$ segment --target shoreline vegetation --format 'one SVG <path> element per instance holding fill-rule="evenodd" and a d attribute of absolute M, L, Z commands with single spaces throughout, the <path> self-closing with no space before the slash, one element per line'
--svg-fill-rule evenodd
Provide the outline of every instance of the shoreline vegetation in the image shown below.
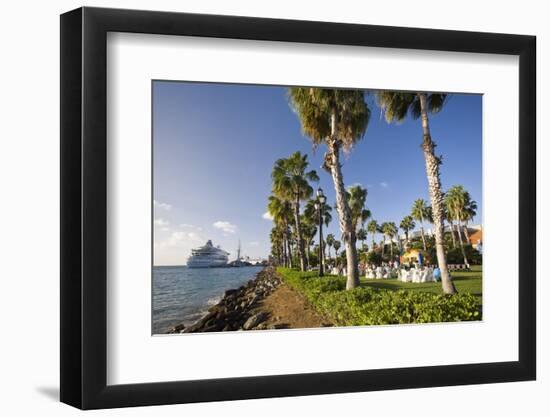
<path fill-rule="evenodd" d="M 380 281 L 361 279 L 358 287 L 352 290 L 346 290 L 346 277 L 332 275 L 321 277 L 315 272 L 302 272 L 288 268 L 268 266 L 258 273 L 255 278 L 237 289 L 226 290 L 221 300 L 209 309 L 207 314 L 190 326 L 178 325 L 169 330 L 167 334 L 252 330 L 265 330 L 307 328 L 424 323 L 434 323 L 482 320 L 481 285 L 481 270 L 457 273 L 455 277 L 457 286 L 467 291 L 450 297 L 443 294 L 439 283 L 428 283 L 423 285 L 402 283 L 394 279 Z"/>

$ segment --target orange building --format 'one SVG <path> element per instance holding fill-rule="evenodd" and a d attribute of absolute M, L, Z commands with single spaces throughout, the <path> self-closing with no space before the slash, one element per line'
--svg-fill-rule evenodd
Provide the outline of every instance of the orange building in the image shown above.
<path fill-rule="evenodd" d="M 476 249 L 477 249 L 479 245 L 483 243 L 483 233 L 482 229 L 477 229 L 474 233 L 470 234 L 469 239 L 472 246 Z"/>

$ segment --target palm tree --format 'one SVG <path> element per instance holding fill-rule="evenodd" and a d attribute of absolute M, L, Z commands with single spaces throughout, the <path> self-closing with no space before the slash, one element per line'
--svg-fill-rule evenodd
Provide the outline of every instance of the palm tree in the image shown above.
<path fill-rule="evenodd" d="M 379 227 L 376 220 L 372 220 L 368 223 L 367 227 L 367 231 L 370 233 L 371 233 L 372 240 L 371 245 L 371 250 L 374 250 L 375 239 L 375 235 L 378 231 Z"/>
<path fill-rule="evenodd" d="M 319 222 L 319 212 L 315 205 L 319 203 L 317 199 L 310 199 L 306 204 L 304 210 L 304 214 L 307 219 L 307 221 L 317 226 Z M 332 209 L 329 204 L 324 203 L 320 208 L 321 212 L 321 218 L 323 223 L 327 228 L 332 220 L 332 214 L 331 216 Z M 321 253 L 322 258 L 319 262 L 325 263 L 325 254 Z"/>
<path fill-rule="evenodd" d="M 363 250 L 364 246 L 364 241 L 366 240 L 367 236 L 366 230 L 364 228 L 360 228 L 357 232 L 357 239 L 361 241 L 361 247 Z"/>
<path fill-rule="evenodd" d="M 335 238 L 333 234 L 328 234 L 326 237 L 326 245 L 328 246 L 329 256 L 329 261 L 331 256 L 330 254 L 330 250 L 333 245 L 335 241 Z"/>
<path fill-rule="evenodd" d="M 414 229 L 416 225 L 414 220 L 412 216 L 411 215 L 407 215 L 401 220 L 400 224 L 400 228 L 404 231 L 406 239 L 406 243 L 408 246 L 409 242 L 409 232 Z"/>
<path fill-rule="evenodd" d="M 346 248 L 347 270 L 347 290 L 359 286 L 359 276 L 356 243 L 356 231 L 353 226 L 351 211 L 347 199 L 340 162 L 340 150 L 350 151 L 353 145 L 365 135 L 370 115 L 370 111 L 365 101 L 364 92 L 357 90 L 327 89 L 323 88 L 289 88 L 290 103 L 300 120 L 303 133 L 311 138 L 314 146 L 324 143 L 328 147 L 324 159 L 324 168 L 331 173 L 334 184 L 336 196 L 336 207 L 338 212 L 340 228 Z"/>
<path fill-rule="evenodd" d="M 394 121 L 398 122 L 404 120 L 409 112 L 414 119 L 421 118 L 423 137 L 422 143 L 431 202 L 435 233 L 435 244 L 438 263 L 441 273 L 442 287 L 444 294 L 453 294 L 457 292 L 448 271 L 445 255 L 444 244 L 444 203 L 440 177 L 440 166 L 442 162 L 442 158 L 435 155 L 435 149 L 436 145 L 431 136 L 429 124 L 428 113 L 438 113 L 443 107 L 447 98 L 447 94 L 427 93 L 423 92 L 411 93 L 403 93 L 387 91 L 380 91 L 376 93 L 378 103 L 384 113 L 386 121 L 390 123 Z"/>
<path fill-rule="evenodd" d="M 466 202 L 462 218 L 461 219 L 464 223 L 464 232 L 467 243 L 470 239 L 469 236 L 468 227 L 468 223 L 473 220 L 473 219 L 477 213 L 477 203 L 474 199 L 473 201 L 468 194 L 468 198 Z"/>
<path fill-rule="evenodd" d="M 348 202 L 350 208 L 352 220 L 352 226 L 356 232 L 360 222 L 364 223 L 363 218 L 367 218 L 370 217 L 370 212 L 364 208 L 368 192 L 366 188 L 363 188 L 359 185 L 355 185 L 348 188 L 346 196 L 347 196 Z"/>
<path fill-rule="evenodd" d="M 361 211 L 361 219 L 360 217 L 361 223 L 361 227 L 364 228 L 366 221 L 372 217 L 372 215 L 371 211 L 367 208 L 366 208 Z"/>
<path fill-rule="evenodd" d="M 421 230 L 421 235 L 423 244 L 423 248 L 426 252 L 427 247 L 426 246 L 426 242 L 424 228 L 424 222 L 429 216 L 429 207 L 424 199 L 417 199 L 413 204 L 411 215 L 415 221 L 416 220 L 420 222 Z"/>
<path fill-rule="evenodd" d="M 275 226 L 270 230 L 271 252 L 276 257 L 278 265 L 284 264 L 285 260 L 283 255 L 284 251 L 283 237 L 281 229 Z"/>
<path fill-rule="evenodd" d="M 310 253 L 311 247 L 314 243 L 314 238 L 317 232 L 317 227 L 315 221 L 304 214 L 301 214 L 301 220 L 300 225 L 302 229 L 302 236 L 304 240 L 305 244 L 306 252 L 306 257 L 307 265 L 311 267 L 310 260 Z"/>
<path fill-rule="evenodd" d="M 465 264 L 468 264 L 463 242 L 461 221 L 469 216 L 468 212 L 468 208 L 471 204 L 471 199 L 468 193 L 461 184 L 450 188 L 446 194 L 445 199 L 449 214 L 456 220 L 457 224 L 456 226 L 458 233 L 460 245 Z"/>
<path fill-rule="evenodd" d="M 383 222 L 383 223 L 379 225 L 377 232 L 381 233 L 383 238 L 382 245 L 382 250 L 381 252 L 382 256 L 383 256 L 385 252 L 386 236 L 387 236 L 386 231 L 388 227 L 388 223 L 387 222 Z"/>
<path fill-rule="evenodd" d="M 390 256 L 392 260 L 393 258 L 393 238 L 397 233 L 397 227 L 394 222 L 385 222 L 382 224 L 382 228 L 384 235 L 384 245 L 385 243 L 385 236 L 389 236 L 388 237 L 390 241 Z"/>
<path fill-rule="evenodd" d="M 338 252 L 341 246 L 341 242 L 337 240 L 336 239 L 333 243 L 333 248 L 334 246 L 335 252 L 336 264 L 338 264 Z"/>
<path fill-rule="evenodd" d="M 304 249 L 304 242 L 300 222 L 300 202 L 309 199 L 313 192 L 313 188 L 309 185 L 309 181 L 318 181 L 319 178 L 314 170 L 306 171 L 308 167 L 307 155 L 303 155 L 299 152 L 295 152 L 288 158 L 283 158 L 276 161 L 272 173 L 273 191 L 276 196 L 286 201 L 291 202 L 294 210 L 295 231 L 297 243 L 298 257 L 300 261 L 300 266 L 302 271 L 306 271 L 306 259 Z"/>
<path fill-rule="evenodd" d="M 311 199 L 307 201 L 307 202 L 304 208 L 304 214 L 312 223 L 317 225 L 319 217 L 318 218 L 319 214 L 317 208 L 315 208 L 315 204 L 318 203 L 316 199 Z M 321 206 L 321 216 L 323 223 L 327 228 L 332 220 L 332 207 L 326 203 Z"/>
<path fill-rule="evenodd" d="M 456 240 L 454 232 L 454 225 L 451 213 L 447 199 L 446 200 L 446 205 L 444 213 L 444 217 L 447 222 L 449 223 L 450 231 L 453 247 L 454 248 L 456 248 Z"/>
<path fill-rule="evenodd" d="M 288 201 L 280 199 L 273 195 L 268 198 L 268 206 L 267 208 L 269 213 L 273 218 L 274 223 L 281 231 L 283 238 L 283 249 L 284 265 L 287 267 L 292 268 L 292 254 L 290 244 L 289 222 L 292 217 L 292 209 L 291 205 Z"/>
<path fill-rule="evenodd" d="M 457 222 L 456 226 L 457 234 L 459 238 L 459 242 L 461 246 L 463 246 L 463 242 L 461 230 L 460 225 L 460 219 L 465 206 L 466 200 L 466 191 L 463 186 L 459 185 L 455 185 L 450 188 L 445 195 L 445 202 L 449 212 L 450 217 Z"/>

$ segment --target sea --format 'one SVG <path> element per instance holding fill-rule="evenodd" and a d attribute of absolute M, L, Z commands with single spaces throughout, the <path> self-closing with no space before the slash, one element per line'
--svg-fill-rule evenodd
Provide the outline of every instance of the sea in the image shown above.
<path fill-rule="evenodd" d="M 206 314 L 208 308 L 218 303 L 226 290 L 238 288 L 254 277 L 264 267 L 258 266 L 214 268 L 188 268 L 184 266 L 154 266 L 153 271 L 153 334 L 164 334 L 172 327 L 177 324 L 183 323 L 187 326 L 192 324 Z"/>

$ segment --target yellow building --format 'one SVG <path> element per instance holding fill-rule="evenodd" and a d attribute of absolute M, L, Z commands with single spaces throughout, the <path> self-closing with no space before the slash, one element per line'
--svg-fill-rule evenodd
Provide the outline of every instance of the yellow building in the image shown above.
<path fill-rule="evenodd" d="M 404 264 L 408 264 L 409 262 L 418 263 L 418 256 L 421 252 L 424 259 L 424 263 L 426 260 L 426 256 L 423 250 L 415 249 L 410 249 L 402 255 L 400 259 L 401 263 Z"/>

